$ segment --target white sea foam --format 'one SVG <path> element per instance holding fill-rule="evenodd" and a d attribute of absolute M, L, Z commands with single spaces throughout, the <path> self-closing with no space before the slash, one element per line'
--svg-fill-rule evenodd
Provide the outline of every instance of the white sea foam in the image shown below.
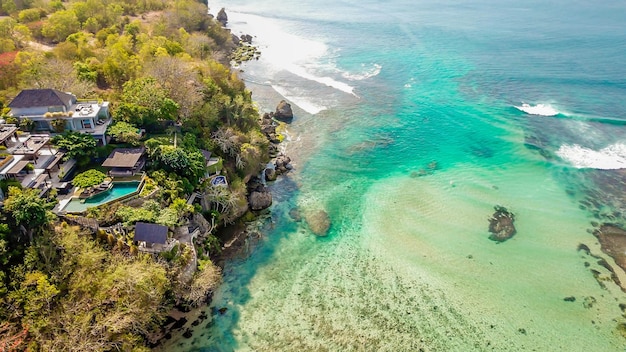
<path fill-rule="evenodd" d="M 514 106 L 519 110 L 531 115 L 548 116 L 555 116 L 561 113 L 549 104 L 538 104 L 534 106 L 526 103 L 524 103 L 520 106 Z"/>
<path fill-rule="evenodd" d="M 317 82 L 344 92 L 358 97 L 354 92 L 354 87 L 342 82 L 340 82 L 329 77 L 320 77 L 310 73 L 307 70 L 300 66 L 292 64 L 293 65 L 288 65 L 284 68 L 290 72 L 305 79 Z"/>
<path fill-rule="evenodd" d="M 576 144 L 572 145 L 563 145 L 557 150 L 556 154 L 564 160 L 570 163 L 577 168 L 583 168 L 604 169 L 608 170 L 615 169 L 621 169 L 626 168 L 626 144 L 620 143 L 616 143 L 600 150 L 589 149 Z"/>
<path fill-rule="evenodd" d="M 281 71 L 286 71 L 305 79 L 310 80 L 355 96 L 354 88 L 348 84 L 324 75 L 320 75 L 317 69 L 323 67 L 320 63 L 321 58 L 328 54 L 328 47 L 323 41 L 310 39 L 310 35 L 303 34 L 297 35 L 291 33 L 300 33 L 297 29 L 286 31 L 294 24 L 286 20 L 265 17 L 258 15 L 227 9 L 229 18 L 229 24 L 233 29 L 234 34 L 250 34 L 254 36 L 253 42 L 261 51 L 260 59 L 271 71 L 268 77 Z"/>
<path fill-rule="evenodd" d="M 347 79 L 355 81 L 364 80 L 373 77 L 377 76 L 382 71 L 382 66 L 378 64 L 373 64 L 370 68 L 365 64 L 361 64 L 362 70 L 356 73 L 352 73 L 345 71 L 342 72 L 342 76 Z"/>
<path fill-rule="evenodd" d="M 315 103 L 311 101 L 307 97 L 299 96 L 290 92 L 287 88 L 276 85 L 271 85 L 273 89 L 286 99 L 308 113 L 314 115 L 322 111 L 327 109 L 326 107 Z"/>

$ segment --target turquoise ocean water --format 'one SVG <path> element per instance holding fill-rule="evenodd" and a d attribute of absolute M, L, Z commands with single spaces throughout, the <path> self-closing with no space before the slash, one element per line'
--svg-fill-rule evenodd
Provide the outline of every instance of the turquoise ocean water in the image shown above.
<path fill-rule="evenodd" d="M 186 351 L 625 351 L 626 341 L 616 329 L 626 320 L 619 306 L 626 296 L 610 278 L 610 272 L 578 247 L 581 243 L 613 265 L 591 233 L 593 222 L 626 223 L 626 4 L 619 1 L 590 2 L 572 1 L 398 1 L 233 1 L 208 2 L 212 14 L 225 6 L 233 34 L 250 33 L 262 52 L 261 60 L 242 65 L 242 75 L 263 112 L 272 110 L 281 98 L 290 101 L 296 114 L 283 147 L 293 161 L 295 170 L 272 186 L 275 201 L 270 217 L 261 223 L 261 239 L 250 239 L 248 255 L 226 263 L 224 282 L 209 309 L 210 318 L 197 326 L 192 338 L 171 340 L 167 349 Z M 497 204 L 515 212 L 517 235 L 500 245 L 488 239 L 488 220 Z M 315 238 L 304 221 L 293 217 L 295 211 L 302 215 L 322 209 L 328 213 L 332 223 L 328 237 Z M 573 295 L 574 303 L 562 300 Z"/>

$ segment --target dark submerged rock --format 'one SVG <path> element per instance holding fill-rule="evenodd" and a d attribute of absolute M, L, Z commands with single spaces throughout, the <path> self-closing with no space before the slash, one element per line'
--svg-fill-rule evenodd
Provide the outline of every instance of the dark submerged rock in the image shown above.
<path fill-rule="evenodd" d="M 583 307 L 589 309 L 593 307 L 593 306 L 597 301 L 594 296 L 589 296 L 584 298 Z"/>
<path fill-rule="evenodd" d="M 575 302 L 576 300 L 577 299 L 573 296 L 568 296 L 570 297 L 565 297 L 563 300 L 567 302 Z"/>
<path fill-rule="evenodd" d="M 494 206 L 495 212 L 489 220 L 489 231 L 492 235 L 488 239 L 499 242 L 503 242 L 511 238 L 516 233 L 516 229 L 514 225 L 515 216 L 512 212 L 508 211 L 505 207 L 501 206 Z"/>
<path fill-rule="evenodd" d="M 289 215 L 292 220 L 296 222 L 300 222 L 302 219 L 302 217 L 298 208 L 293 208 L 289 211 Z"/>
<path fill-rule="evenodd" d="M 578 246 L 577 250 L 579 251 L 583 251 L 584 252 L 588 255 L 590 255 L 590 249 L 587 245 L 580 243 Z"/>
<path fill-rule="evenodd" d="M 331 223 L 330 219 L 327 213 L 323 210 L 318 210 L 316 211 L 310 212 L 306 214 L 305 219 L 309 227 L 314 234 L 322 237 L 326 236 L 330 227 Z"/>
<path fill-rule="evenodd" d="M 603 224 L 594 234 L 599 240 L 603 252 L 612 257 L 617 265 L 626 271 L 626 230 L 611 224 Z"/>

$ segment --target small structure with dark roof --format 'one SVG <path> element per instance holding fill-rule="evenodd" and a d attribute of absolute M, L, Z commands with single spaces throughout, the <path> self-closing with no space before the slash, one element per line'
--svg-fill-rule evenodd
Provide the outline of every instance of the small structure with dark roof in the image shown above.
<path fill-rule="evenodd" d="M 141 147 L 137 148 L 115 148 L 101 166 L 111 168 L 108 175 L 115 177 L 119 177 L 132 176 L 142 171 L 145 164 L 145 159 L 143 156 L 145 152 L 145 147 Z"/>
<path fill-rule="evenodd" d="M 167 242 L 168 226 L 150 223 L 138 222 L 135 225 L 135 232 L 133 240 L 138 243 L 140 250 L 148 252 L 159 252 L 167 249 L 166 246 Z"/>

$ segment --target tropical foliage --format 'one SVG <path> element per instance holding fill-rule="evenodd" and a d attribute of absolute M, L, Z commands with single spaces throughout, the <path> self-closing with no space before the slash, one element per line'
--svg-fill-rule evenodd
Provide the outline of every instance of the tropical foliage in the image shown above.
<path fill-rule="evenodd" d="M 126 143 L 130 144 L 134 146 L 139 144 L 140 134 L 138 133 L 139 129 L 135 126 L 131 124 L 124 121 L 119 121 L 114 124 L 109 126 L 107 133 L 117 141 L 122 143 Z"/>
<path fill-rule="evenodd" d="M 140 220 L 173 227 L 182 225 L 191 217 L 201 217 L 198 210 L 186 202 L 192 191 L 203 195 L 204 211 L 212 227 L 233 221 L 246 210 L 246 180 L 260 171 L 268 156 L 268 143 L 259 131 L 258 113 L 244 84 L 228 66 L 229 55 L 233 48 L 232 35 L 207 15 L 206 5 L 196 0 L 112 0 L 108 1 L 86 0 L 60 1 L 0 0 L 0 21 L 0 114 L 8 112 L 1 108 L 22 89 L 49 88 L 72 92 L 80 98 L 102 97 L 112 102 L 111 109 L 114 123 L 107 129 L 113 143 L 141 145 L 137 130 L 145 128 L 149 139 L 143 143 L 148 152 L 147 171 L 150 176 L 151 199 L 90 209 L 87 213 L 105 226 L 121 223 L 129 228 Z M 39 195 L 39 191 L 22 190 L 3 181 L 0 186 L 7 188 L 7 198 L 0 213 L 0 349 L 9 346 L 15 350 L 52 351 L 145 351 L 144 337 L 162 322 L 169 307 L 180 301 L 193 305 L 200 304 L 220 281 L 220 270 L 204 254 L 220 248 L 219 241 L 209 235 L 204 249 L 199 245 L 198 272 L 181 280 L 182 267 L 190 263 L 194 252 L 191 246 L 181 244 L 167 256 L 153 257 L 140 254 L 129 235 L 101 231 L 85 232 L 59 222 L 51 212 L 55 202 Z M 53 139 L 53 144 L 65 153 L 65 159 L 76 159 L 83 170 L 96 158 L 116 146 L 96 147 L 96 140 L 89 135 L 67 131 Z M 219 169 L 229 180 L 229 187 L 211 187 L 206 179 L 205 149 L 220 159 Z M 95 169 L 77 175 L 73 183 L 84 187 L 100 183 L 105 176 Z M 31 130 L 34 122 L 21 118 L 21 128 Z M 53 128 L 60 132 L 65 125 L 52 119 Z"/>
<path fill-rule="evenodd" d="M 68 131 L 61 135 L 58 135 L 53 138 L 53 143 L 60 149 L 64 151 L 64 160 L 72 159 L 76 159 L 79 164 L 84 165 L 89 163 L 90 159 L 96 155 L 96 140 L 90 135 L 74 131 Z"/>
<path fill-rule="evenodd" d="M 75 176 L 72 182 L 74 186 L 82 188 L 87 188 L 92 186 L 97 185 L 103 182 L 106 176 L 103 172 L 95 169 L 90 169 Z"/>
<path fill-rule="evenodd" d="M 53 220 L 54 216 L 51 211 L 56 203 L 47 198 L 39 196 L 40 191 L 36 189 L 22 189 L 10 186 L 8 189 L 8 196 L 4 202 L 4 209 L 20 229 L 23 234 L 27 236 L 29 241 L 33 242 L 33 234 L 35 230 L 49 223 Z"/>

